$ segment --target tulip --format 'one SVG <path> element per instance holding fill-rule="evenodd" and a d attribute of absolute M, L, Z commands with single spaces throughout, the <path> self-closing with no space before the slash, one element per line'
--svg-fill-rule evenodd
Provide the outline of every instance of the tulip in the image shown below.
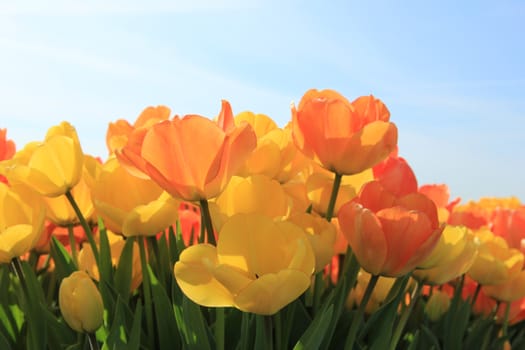
<path fill-rule="evenodd" d="M 357 174 L 375 165 L 384 159 L 395 149 L 397 142 L 397 129 L 395 125 L 389 122 L 389 112 L 383 104 L 372 96 L 362 97 L 351 103 L 340 94 L 332 90 L 308 90 L 302 98 L 297 108 L 292 104 L 292 131 L 295 144 L 307 157 L 313 159 L 328 170 L 343 175 Z"/>
<path fill-rule="evenodd" d="M 398 198 L 383 188 L 379 182 L 374 181 L 366 184 L 362 189 L 359 198 L 342 206 L 338 215 L 340 227 L 362 268 L 373 275 L 380 275 L 392 277 L 399 277 L 411 271 L 427 258 L 439 240 L 443 227 L 439 225 L 436 208 L 433 202 L 422 194 L 414 193 Z"/>
<path fill-rule="evenodd" d="M 380 277 L 377 282 L 373 290 L 365 309 L 365 314 L 371 314 L 377 310 L 386 299 L 391 288 L 396 280 L 395 278 L 384 277 Z M 357 305 L 361 304 L 365 291 L 369 283 L 370 283 L 371 275 L 364 270 L 360 270 L 357 277 L 357 283 L 350 293 L 345 304 L 349 307 L 352 308 Z"/>
<path fill-rule="evenodd" d="M 476 235 L 480 242 L 478 249 L 478 254 L 473 264 L 469 270 L 468 275 L 477 282 L 482 285 L 491 285 L 504 283 L 516 277 L 521 271 L 524 264 L 524 255 L 519 250 L 510 248 L 504 239 L 495 235 L 487 229 L 483 229 L 475 232 Z"/>
<path fill-rule="evenodd" d="M 18 257 L 28 252 L 37 245 L 44 228 L 45 212 L 45 208 L 40 196 L 26 188 L 18 186 L 8 187 L 5 183 L 0 183 L 0 218 L 0 263 L 9 263 L 13 258 Z"/>
<path fill-rule="evenodd" d="M 306 181 L 306 187 L 308 198 L 312 205 L 313 210 L 320 215 L 326 216 L 331 196 L 334 179 L 334 174 L 325 171 L 312 173 Z M 334 208 L 334 214 L 336 215 L 342 205 L 354 198 L 362 182 L 366 181 L 368 177 L 364 171 L 363 173 L 351 176 L 344 177 L 341 185 L 339 188 L 337 197 Z"/>
<path fill-rule="evenodd" d="M 16 148 L 15 143 L 11 140 L 7 139 L 6 135 L 7 131 L 6 129 L 0 129 L 0 160 L 4 160 L 9 159 L 15 154 Z"/>
<path fill-rule="evenodd" d="M 201 116 L 195 115 L 188 115 L 181 119 L 177 117 L 156 124 L 149 128 L 143 137 L 130 138 L 124 148 L 116 154 L 145 173 L 166 191 L 177 198 L 188 201 L 207 200 L 215 197 L 220 194 L 234 174 L 242 165 L 256 145 L 256 136 L 250 125 L 246 123 L 236 126 L 227 117 L 219 118 L 224 128 L 220 128 L 219 124 Z M 231 115 L 231 109 L 228 103 L 224 101 L 222 115 Z"/>
<path fill-rule="evenodd" d="M 245 178 L 234 176 L 226 188 L 216 199 L 216 203 L 221 211 L 228 216 L 232 216 L 238 213 L 258 213 L 266 215 L 270 217 L 282 217 L 288 214 L 289 201 L 286 194 L 278 182 L 264 175 L 256 175 Z"/>
<path fill-rule="evenodd" d="M 48 218 L 57 225 L 62 226 L 66 226 L 72 224 L 74 225 L 79 224 L 79 219 L 76 214 L 67 198 L 64 195 L 59 197 L 45 197 L 44 201 L 46 204 Z M 94 213 L 94 208 L 89 187 L 87 185 L 82 176 L 78 183 L 72 188 L 71 193 L 81 212 L 84 218 L 90 219 Z"/>
<path fill-rule="evenodd" d="M 413 171 L 404 158 L 398 157 L 396 153 L 392 154 L 382 162 L 373 167 L 374 178 L 382 184 L 385 189 L 397 196 L 402 196 L 410 193 L 417 192 L 417 180 Z"/>
<path fill-rule="evenodd" d="M 462 226 L 452 226 L 448 225 L 444 228 L 443 233 L 431 254 L 418 266 L 420 268 L 413 272 L 413 276 L 417 279 L 427 284 L 439 285 L 450 281 L 464 274 L 470 269 L 476 258 L 478 253 L 477 248 L 479 244 L 470 230 Z"/>
<path fill-rule="evenodd" d="M 525 270 L 522 270 L 515 276 L 511 278 L 500 284 L 494 285 L 486 285 L 482 287 L 485 294 L 499 301 L 512 302 L 525 297 Z"/>
<path fill-rule="evenodd" d="M 430 320 L 434 322 L 438 321 L 448 310 L 451 302 L 450 297 L 447 293 L 438 290 L 434 290 L 432 294 L 426 304 L 424 310 L 425 313 Z"/>
<path fill-rule="evenodd" d="M 69 277 L 63 279 L 59 289 L 59 304 L 60 310 L 65 320 L 70 327 L 78 332 L 85 332 L 89 333 L 94 332 L 102 325 L 104 308 L 101 295 L 96 286 L 87 273 L 82 271 L 77 271 L 72 273 Z"/>
<path fill-rule="evenodd" d="M 69 191 L 79 182 L 82 172 L 84 158 L 76 131 L 67 121 L 49 129 L 43 142 L 33 142 L 28 144 L 11 159 L 0 163 L 0 173 L 4 174 L 11 184 L 23 184 L 30 187 L 40 194 L 50 197 L 57 197 Z"/>
<path fill-rule="evenodd" d="M 80 271 L 84 271 L 88 273 L 90 277 L 97 281 L 100 279 L 100 274 L 91 246 L 87 244 L 83 244 L 78 256 L 78 267 Z M 142 271 L 138 243 L 133 242 L 132 268 L 130 290 L 133 291 L 142 283 Z M 107 233 L 110 249 L 112 265 L 116 267 L 120 261 L 120 257 L 126 242 L 122 236 L 115 234 L 108 230 Z"/>
<path fill-rule="evenodd" d="M 322 271 L 324 268 L 331 260 L 334 255 L 334 248 L 336 237 L 336 229 L 334 225 L 323 218 L 306 213 L 298 213 L 289 217 L 288 220 L 302 228 L 307 233 L 306 237 L 307 237 L 314 251 L 316 264 L 315 271 L 316 272 Z"/>
<path fill-rule="evenodd" d="M 448 186 L 444 184 L 434 184 L 432 185 L 423 185 L 417 190 L 421 193 L 425 195 L 433 201 L 436 205 L 438 209 L 438 216 L 440 222 L 448 222 L 451 214 L 455 206 L 462 200 L 458 197 L 449 203 L 450 194 Z"/>
<path fill-rule="evenodd" d="M 254 130 L 257 136 L 257 146 L 248 158 L 239 173 L 242 176 L 246 176 L 258 174 L 263 174 L 275 179 L 281 183 L 289 181 L 307 165 L 308 161 L 301 152 L 299 152 L 294 143 L 291 134 L 291 128 L 278 128 L 274 121 L 267 116 L 262 114 L 254 114 L 250 112 L 243 112 L 235 117 L 235 122 L 238 126 L 242 121 L 248 122 Z"/>
<path fill-rule="evenodd" d="M 494 211 L 492 217 L 492 230 L 495 234 L 504 238 L 511 248 L 514 248 L 520 250 L 525 254 L 525 206 L 522 206 L 516 209 L 504 208 L 499 208 Z"/>
<path fill-rule="evenodd" d="M 144 235 L 148 236 L 155 235 L 164 229 L 176 223 L 179 205 L 179 201 L 164 193 L 160 187 L 151 180 L 136 177 L 126 171 L 116 158 L 110 158 L 101 168 L 98 177 L 94 182 L 92 190 L 93 202 L 98 213 L 103 219 L 105 224 L 111 231 L 121 233 L 126 236 Z"/>
<path fill-rule="evenodd" d="M 198 304 L 209 307 L 233 306 L 243 311 L 264 315 L 272 315 L 299 297 L 310 285 L 315 263 L 315 257 L 303 230 L 290 222 L 275 222 L 271 219 L 259 214 L 237 214 L 228 220 L 221 229 L 216 247 L 208 244 L 201 244 L 188 247 L 180 254 L 180 260 L 174 265 L 174 273 L 178 284 L 186 296 Z"/>
<path fill-rule="evenodd" d="M 144 133 L 153 125 L 169 118 L 171 112 L 169 108 L 165 106 L 150 107 L 144 109 L 132 125 L 127 120 L 120 119 L 109 124 L 106 134 L 106 144 L 110 154 L 114 153 L 116 150 L 120 150 L 126 145 L 131 134 L 135 132 Z"/>
<path fill-rule="evenodd" d="M 5 129 L 0 129 L 0 161 L 5 160 L 13 158 L 12 157 L 15 153 L 16 149 L 15 144 L 12 140 L 8 140 L 6 137 L 7 130 Z M 0 174 L 0 182 L 7 183 L 7 179 L 4 176 Z"/>

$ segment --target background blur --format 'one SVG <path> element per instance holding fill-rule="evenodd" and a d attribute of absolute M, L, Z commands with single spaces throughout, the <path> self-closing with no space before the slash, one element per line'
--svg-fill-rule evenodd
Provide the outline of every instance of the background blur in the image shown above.
<path fill-rule="evenodd" d="M 391 112 L 391 120 L 398 125 L 400 154 L 412 165 L 420 183 L 447 183 L 453 197 L 460 196 L 466 201 L 484 196 L 517 196 L 525 202 L 525 39 L 525 1 L 310 1 L 251 1 L 247 0 L 145 1 L 127 0 L 105 1 L 0 1 L 0 127 L 8 128 L 8 135 L 21 149 L 27 141 L 42 139 L 48 127 L 67 119 L 77 128 L 85 153 L 106 157 L 105 134 L 108 123 L 121 117 L 133 122 L 145 106 L 164 104 L 180 115 L 194 113 L 213 117 L 219 112 L 221 99 L 228 99 L 236 113 L 246 110 L 267 114 L 283 126 L 290 120 L 290 103 L 299 101 L 303 93 L 310 88 L 333 88 L 352 100 L 361 95 L 373 94 L 384 101 Z"/>

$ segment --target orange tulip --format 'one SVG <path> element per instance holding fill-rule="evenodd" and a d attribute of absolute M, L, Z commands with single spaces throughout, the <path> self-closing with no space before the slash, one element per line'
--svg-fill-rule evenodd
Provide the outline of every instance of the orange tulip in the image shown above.
<path fill-rule="evenodd" d="M 298 107 L 292 106 L 292 131 L 295 144 L 306 156 L 313 159 L 327 169 L 336 173 L 346 175 L 356 174 L 374 166 L 385 158 L 395 149 L 397 142 L 397 129 L 395 125 L 389 122 L 389 113 L 383 103 L 372 96 L 362 97 L 351 103 L 343 96 L 332 90 L 308 90 L 302 98 Z"/>
<path fill-rule="evenodd" d="M 525 205 L 517 209 L 513 209 L 503 208 L 495 210 L 492 217 L 492 231 L 497 235 L 502 237 L 506 240 L 510 247 L 521 250 L 525 255 Z"/>
<path fill-rule="evenodd" d="M 419 193 L 413 193 L 398 198 L 384 189 L 379 182 L 374 181 L 367 184 L 363 187 L 357 201 L 353 200 L 340 208 L 338 217 L 341 229 L 363 269 L 372 274 L 394 277 L 401 276 L 411 271 L 427 258 L 439 240 L 443 229 L 438 222 L 436 206 L 431 200 Z"/>
<path fill-rule="evenodd" d="M 198 115 L 188 115 L 181 119 L 177 117 L 153 125 L 142 138 L 136 135 L 130 137 L 126 146 L 122 150 L 118 159 L 125 158 L 148 176 L 173 196 L 188 201 L 193 201 L 212 198 L 220 194 L 230 179 L 242 165 L 256 145 L 256 136 L 251 126 L 247 122 L 235 127 L 231 114 L 231 109 L 228 102 L 223 101 L 223 110 L 221 115 L 227 115 L 216 122 Z"/>
<path fill-rule="evenodd" d="M 108 150 L 112 153 L 124 147 L 126 144 L 130 135 L 134 132 L 145 133 L 149 127 L 161 121 L 166 120 L 169 118 L 171 112 L 169 108 L 164 106 L 158 106 L 156 107 L 148 107 L 143 110 L 133 125 L 131 125 L 127 120 L 120 119 L 115 122 L 110 123 L 106 135 L 106 143 Z"/>
<path fill-rule="evenodd" d="M 14 143 L 12 140 L 8 140 L 6 137 L 7 130 L 5 129 L 0 129 L 0 161 L 3 160 L 10 159 L 15 154 L 16 148 Z M 7 183 L 7 179 L 2 175 L 0 173 L 0 182 L 2 182 Z"/>
<path fill-rule="evenodd" d="M 405 159 L 396 155 L 391 155 L 380 163 L 373 167 L 374 178 L 380 182 L 387 190 L 397 196 L 403 196 L 417 191 L 418 186 L 416 177 L 413 171 Z"/>
<path fill-rule="evenodd" d="M 433 201 L 436 205 L 438 209 L 438 214 L 440 222 L 448 222 L 451 213 L 455 206 L 462 200 L 458 197 L 449 203 L 450 194 L 448 186 L 444 184 L 430 184 L 421 186 L 418 190 L 421 193 L 425 195 Z"/>

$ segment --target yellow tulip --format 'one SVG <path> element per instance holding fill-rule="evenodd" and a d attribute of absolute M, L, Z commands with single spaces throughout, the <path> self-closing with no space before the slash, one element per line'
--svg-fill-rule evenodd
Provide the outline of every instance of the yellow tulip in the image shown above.
<path fill-rule="evenodd" d="M 43 142 L 33 142 L 26 145 L 23 149 L 16 153 L 12 159 L 1 162 L 0 167 L 0 173 L 6 176 L 11 184 L 23 184 L 32 188 L 44 196 L 57 197 L 72 189 L 79 181 L 81 176 L 83 163 L 83 155 L 76 131 L 68 122 L 63 122 L 57 126 L 50 128 Z"/>
<path fill-rule="evenodd" d="M 335 254 L 334 247 L 336 239 L 336 229 L 334 225 L 323 218 L 306 213 L 299 213 L 289 217 L 287 220 L 301 227 L 307 233 L 307 237 L 314 251 L 316 264 L 315 271 L 318 272 L 324 269 L 327 264 L 331 262 L 332 258 Z"/>
<path fill-rule="evenodd" d="M 120 164 L 116 158 L 111 158 L 102 166 L 97 179 L 93 183 L 92 194 L 95 207 L 107 227 L 114 232 L 121 233 L 126 236 L 154 235 L 169 226 L 176 223 L 178 216 L 178 209 L 180 202 L 162 191 L 160 187 L 151 180 L 136 177 L 127 172 Z"/>
<path fill-rule="evenodd" d="M 431 295 L 426 304 L 424 310 L 425 313 L 430 320 L 435 322 L 439 320 L 448 310 L 451 302 L 450 297 L 447 293 L 438 290 L 434 290 Z"/>
<path fill-rule="evenodd" d="M 443 231 L 443 233 L 438 243 L 430 255 L 412 274 L 415 278 L 428 284 L 440 285 L 452 280 L 464 274 L 470 269 L 476 258 L 478 253 L 477 248 L 479 244 L 470 230 L 463 226 L 455 226 L 447 225 Z"/>
<path fill-rule="evenodd" d="M 71 205 L 65 196 L 60 196 L 58 197 L 45 197 L 44 200 L 47 210 L 47 216 L 50 221 L 59 226 L 66 226 L 70 224 L 79 224 L 79 220 Z M 94 212 L 94 208 L 91 196 L 91 192 L 84 179 L 82 176 L 76 186 L 72 188 L 71 193 L 75 200 L 84 218 L 89 219 L 91 218 Z"/>
<path fill-rule="evenodd" d="M 475 233 L 480 242 L 478 249 L 478 254 L 472 266 L 468 271 L 468 275 L 477 282 L 482 285 L 489 285 L 500 284 L 510 280 L 517 276 L 520 272 L 524 264 L 524 255 L 519 250 L 510 248 L 504 239 L 495 235 L 487 229 L 481 229 L 475 232 Z"/>
<path fill-rule="evenodd" d="M 89 244 L 84 243 L 78 255 L 78 266 L 79 270 L 87 272 L 94 280 L 99 281 L 100 277 L 99 270 L 92 250 Z M 139 287 L 142 281 L 142 271 L 138 245 L 135 241 L 133 244 L 132 269 L 132 273 L 130 289 L 132 291 Z M 107 231 L 112 263 L 115 267 L 118 265 L 122 251 L 125 245 L 125 241 L 122 236 L 115 234 L 108 230 Z"/>
<path fill-rule="evenodd" d="M 13 258 L 21 256 L 31 250 L 38 242 L 44 228 L 45 212 L 45 208 L 40 196 L 27 188 L 18 186 L 10 187 L 3 183 L 0 183 L 0 218 L 0 263 L 9 263 Z"/>
<path fill-rule="evenodd" d="M 312 174 L 306 179 L 306 186 L 308 197 L 313 206 L 313 210 L 321 215 L 325 215 L 328 207 L 328 203 L 330 198 L 334 180 L 334 174 L 324 169 L 319 166 L 315 166 L 312 170 Z M 338 213 L 340 207 L 355 197 L 363 185 L 367 182 L 373 180 L 373 174 L 370 169 L 351 176 L 343 176 L 334 210 L 334 216 Z"/>
<path fill-rule="evenodd" d="M 90 333 L 95 331 L 102 325 L 104 308 L 101 295 L 96 286 L 87 273 L 83 271 L 76 271 L 62 281 L 59 290 L 59 306 L 64 319 L 71 328 L 78 332 L 86 332 Z"/>
<path fill-rule="evenodd" d="M 264 175 L 255 175 L 245 178 L 234 176 L 223 192 L 217 197 L 216 202 L 221 211 L 228 216 L 232 216 L 238 213 L 258 213 L 266 215 L 270 217 L 281 217 L 287 215 L 288 211 L 289 203 L 288 197 L 278 182 Z"/>
<path fill-rule="evenodd" d="M 487 295 L 499 301 L 512 302 L 525 297 L 525 270 L 521 270 L 515 277 L 509 279 L 501 284 L 493 285 L 486 285 L 482 287 L 483 292 Z"/>
<path fill-rule="evenodd" d="M 259 214 L 238 214 L 229 219 L 220 230 L 217 246 L 202 244 L 188 247 L 180 254 L 180 260 L 174 265 L 174 273 L 179 286 L 188 298 L 201 305 L 211 307 L 233 306 L 243 311 L 264 315 L 272 315 L 299 297 L 310 285 L 315 265 L 315 257 L 304 232 L 301 228 L 290 222 L 274 222 L 272 219 Z"/>
<path fill-rule="evenodd" d="M 257 146 L 245 162 L 243 168 L 239 171 L 239 175 L 244 176 L 259 174 L 265 175 L 278 181 L 284 183 L 290 180 L 309 163 L 309 160 L 298 150 L 293 141 L 291 133 L 291 126 L 283 129 L 278 128 L 274 121 L 264 114 L 255 114 L 251 112 L 242 112 L 234 118 L 237 125 L 243 122 L 248 122 L 254 130 L 257 137 Z"/>
<path fill-rule="evenodd" d="M 370 299 L 366 306 L 365 311 L 368 315 L 377 310 L 385 300 L 391 288 L 396 280 L 395 278 L 380 276 L 373 290 Z M 366 289 L 369 283 L 371 276 L 368 272 L 361 270 L 358 274 L 357 284 L 352 290 L 347 298 L 346 305 L 351 308 L 357 305 L 360 305 Z"/>

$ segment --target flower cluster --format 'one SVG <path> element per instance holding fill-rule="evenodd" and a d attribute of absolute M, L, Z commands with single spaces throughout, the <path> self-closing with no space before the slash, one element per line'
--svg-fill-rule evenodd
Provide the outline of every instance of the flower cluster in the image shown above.
<path fill-rule="evenodd" d="M 167 106 L 147 107 L 133 123 L 121 119 L 110 124 L 106 132 L 107 160 L 84 154 L 75 128 L 67 121 L 50 128 L 43 141 L 29 143 L 19 151 L 1 128 L 0 134 L 0 280 L 7 286 L 0 296 L 0 341 L 6 348 L 25 347 L 38 349 L 89 346 L 95 350 L 101 343 L 110 348 L 277 348 L 419 348 L 441 345 L 446 348 L 525 344 L 525 287 L 525 207 L 515 198 L 488 198 L 462 205 L 459 198 L 451 201 L 447 185 L 420 185 L 408 162 L 398 155 L 396 127 L 385 104 L 373 96 L 363 96 L 351 101 L 334 90 L 309 90 L 291 110 L 291 123 L 281 128 L 268 115 L 245 112 L 235 115 L 227 100 L 214 120 L 200 115 L 173 116 Z"/>

